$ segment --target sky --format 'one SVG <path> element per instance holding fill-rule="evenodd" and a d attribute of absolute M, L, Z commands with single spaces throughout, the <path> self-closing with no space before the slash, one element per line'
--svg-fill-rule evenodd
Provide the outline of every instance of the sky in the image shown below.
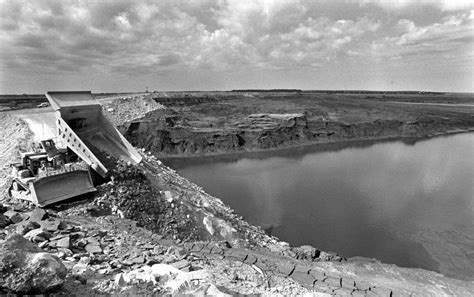
<path fill-rule="evenodd" d="M 0 0 L 0 93 L 42 93 L 55 90 L 91 90 L 95 92 L 210 90 L 289 88 L 307 89 L 408 90 L 474 92 L 474 0 L 398 0 L 382 1 L 360 0 L 206 0 L 186 1 L 174 0 L 146 1 L 72 1 L 64 0 L 52 1 Z"/>

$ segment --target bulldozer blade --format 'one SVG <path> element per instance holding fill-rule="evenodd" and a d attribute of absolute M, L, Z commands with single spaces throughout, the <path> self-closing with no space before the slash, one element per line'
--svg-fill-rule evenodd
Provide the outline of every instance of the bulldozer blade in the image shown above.
<path fill-rule="evenodd" d="M 30 184 L 31 201 L 39 206 L 46 206 L 50 204 L 87 193 L 96 191 L 96 189 L 93 185 L 90 172 L 86 170 L 77 170 L 60 174 L 42 178 Z"/>

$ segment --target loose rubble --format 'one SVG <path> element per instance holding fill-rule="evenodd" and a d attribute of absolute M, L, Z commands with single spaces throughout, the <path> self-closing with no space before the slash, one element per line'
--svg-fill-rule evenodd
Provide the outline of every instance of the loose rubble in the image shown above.
<path fill-rule="evenodd" d="M 103 102 L 103 110 L 109 120 L 115 125 L 122 123 L 125 121 L 130 121 L 142 117 L 149 112 L 155 110 L 160 109 L 164 109 L 165 107 L 153 99 L 151 94 L 147 95 L 140 95 L 134 96 L 124 97 L 108 102 Z"/>

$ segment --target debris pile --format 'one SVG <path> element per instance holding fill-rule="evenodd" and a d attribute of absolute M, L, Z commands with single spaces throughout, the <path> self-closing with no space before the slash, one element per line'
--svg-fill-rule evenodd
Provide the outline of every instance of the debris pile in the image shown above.
<path fill-rule="evenodd" d="M 104 184 L 97 187 L 98 192 L 93 203 L 102 211 L 108 211 L 121 217 L 135 220 L 139 226 L 144 226 L 154 232 L 162 235 L 168 238 L 183 240 L 188 240 L 195 239 L 197 235 L 194 231 L 194 222 L 189 214 L 191 211 L 183 204 L 170 200 L 167 196 L 168 192 L 159 187 L 159 185 L 152 184 L 140 168 L 124 161 L 115 159 L 111 157 L 107 157 L 108 162 L 107 166 L 112 169 L 110 173 L 113 178 L 110 182 Z"/>
<path fill-rule="evenodd" d="M 5 222 L 4 228 L 0 229 L 0 255 L 0 272 L 2 276 L 0 286 L 6 290 L 16 292 L 43 293 L 59 287 L 64 281 L 68 271 L 69 283 L 85 286 L 89 280 L 101 279 L 102 291 L 110 292 L 143 282 L 137 271 L 153 268 L 155 274 L 161 271 L 155 264 L 173 266 L 173 278 L 167 277 L 172 282 L 164 287 L 158 286 L 154 288 L 160 292 L 167 288 L 173 291 L 190 278 L 184 272 L 200 270 L 186 259 L 189 255 L 183 248 L 155 233 L 138 227 L 135 221 L 108 215 L 96 217 L 84 216 L 74 216 L 67 212 L 59 212 L 37 208 L 33 210 L 17 207 L 6 207 L 1 204 L 2 216 Z M 90 207 L 85 210 L 90 216 L 95 210 Z M 113 281 L 121 277 L 124 281 Z M 175 271 L 179 270 L 179 277 Z M 161 275 L 161 280 L 166 279 Z M 114 275 L 120 275 L 114 279 Z M 158 284 L 154 279 L 153 283 Z"/>
<path fill-rule="evenodd" d="M 28 130 L 28 126 L 22 121 L 11 115 L 5 114 L 0 114 L 0 121 L 2 128 L 0 131 L 0 199 L 7 196 L 6 191 L 11 184 L 11 179 L 10 177 L 11 169 L 7 164 L 20 157 L 20 153 L 29 149 L 30 145 L 31 132 Z"/>
<path fill-rule="evenodd" d="M 151 93 L 150 95 L 143 95 L 131 96 L 118 99 L 103 104 L 103 110 L 108 119 L 116 126 L 124 122 L 132 121 L 136 119 L 144 117 L 148 112 L 158 109 L 164 109 L 165 107 L 159 103 L 157 103 L 152 97 Z"/>

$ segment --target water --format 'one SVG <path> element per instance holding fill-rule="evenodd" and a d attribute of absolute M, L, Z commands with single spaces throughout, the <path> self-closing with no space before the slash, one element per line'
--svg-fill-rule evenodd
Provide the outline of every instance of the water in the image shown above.
<path fill-rule="evenodd" d="M 247 156 L 241 155 L 229 160 L 218 158 L 208 158 L 170 163 L 181 175 L 202 186 L 209 193 L 223 200 L 251 223 L 262 226 L 274 235 L 295 246 L 309 244 L 323 250 L 336 252 L 347 257 L 360 256 L 375 258 L 402 266 L 423 268 L 439 271 L 439 264 L 423 245 L 413 240 L 413 236 L 424 230 L 437 231 L 455 230 L 461 228 L 473 231 L 474 221 L 474 133 L 440 137 L 409 143 L 399 141 L 360 145 L 328 146 L 329 151 L 307 147 Z"/>

